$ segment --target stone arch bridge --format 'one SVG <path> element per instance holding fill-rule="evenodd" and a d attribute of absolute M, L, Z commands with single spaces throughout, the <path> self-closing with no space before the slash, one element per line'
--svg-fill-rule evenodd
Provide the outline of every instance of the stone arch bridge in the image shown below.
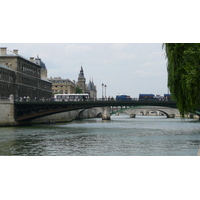
<path fill-rule="evenodd" d="M 156 115 L 163 114 L 167 116 L 167 118 L 173 118 L 178 115 L 180 115 L 180 114 L 177 108 L 166 107 L 160 106 L 135 106 L 137 107 L 121 108 L 123 107 L 119 108 L 120 107 L 112 109 L 111 114 L 123 113 L 128 115 L 133 118 L 140 113 L 142 113 L 142 115 L 146 115 L 151 112 L 156 113 Z"/>

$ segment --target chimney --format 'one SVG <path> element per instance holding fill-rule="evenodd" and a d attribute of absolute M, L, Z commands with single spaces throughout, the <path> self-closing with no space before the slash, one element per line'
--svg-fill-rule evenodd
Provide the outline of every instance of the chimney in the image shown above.
<path fill-rule="evenodd" d="M 30 61 L 34 62 L 34 57 L 30 57 Z"/>
<path fill-rule="evenodd" d="M 0 55 L 7 55 L 6 50 L 7 52 L 7 47 L 0 47 Z"/>
<path fill-rule="evenodd" d="M 18 49 L 15 49 L 13 50 L 14 54 L 18 55 Z"/>

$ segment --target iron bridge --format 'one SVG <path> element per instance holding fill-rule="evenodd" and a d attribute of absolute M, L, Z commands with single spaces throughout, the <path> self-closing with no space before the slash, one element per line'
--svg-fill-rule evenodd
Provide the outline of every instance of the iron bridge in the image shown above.
<path fill-rule="evenodd" d="M 147 106 L 160 106 L 164 107 L 177 108 L 176 103 L 175 101 L 141 101 L 137 100 L 127 101 L 114 101 L 116 100 L 106 101 L 99 100 L 95 101 L 60 101 L 62 102 L 54 101 L 36 101 L 20 102 L 16 101 L 14 102 L 15 114 L 15 119 L 17 122 L 24 121 L 28 121 L 45 116 L 63 112 L 76 110 L 83 109 L 87 109 L 97 107 L 121 107 L 126 106 L 126 107 Z"/>

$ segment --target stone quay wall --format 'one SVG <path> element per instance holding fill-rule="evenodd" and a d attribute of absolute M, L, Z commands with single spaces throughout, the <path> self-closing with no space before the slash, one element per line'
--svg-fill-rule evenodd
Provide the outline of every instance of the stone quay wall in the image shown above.
<path fill-rule="evenodd" d="M 9 99 L 1 100 L 0 98 L 0 126 L 13 126 L 19 124 L 15 121 L 14 116 L 14 104 L 13 97 L 12 95 Z"/>

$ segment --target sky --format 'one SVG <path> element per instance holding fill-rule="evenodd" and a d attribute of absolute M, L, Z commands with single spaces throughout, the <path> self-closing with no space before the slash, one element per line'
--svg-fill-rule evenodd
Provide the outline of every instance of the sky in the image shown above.
<path fill-rule="evenodd" d="M 167 80 L 166 59 L 162 47 L 162 43 L 0 43 L 0 47 L 7 47 L 7 50 L 13 51 L 13 49 L 19 49 L 19 54 L 29 59 L 29 57 L 35 57 L 39 56 L 46 65 L 48 72 L 48 77 L 60 77 L 64 79 L 68 79 L 77 81 L 81 66 L 83 67 L 85 78 L 87 83 L 92 79 L 97 88 L 98 98 L 102 97 L 102 83 L 106 85 L 106 92 L 104 87 L 103 90 L 103 95 L 110 96 L 114 97 L 118 94 L 127 94 L 134 98 L 138 97 L 139 93 L 156 94 L 162 95 L 168 92 L 167 85 Z"/>
<path fill-rule="evenodd" d="M 102 83 L 107 84 L 106 95 L 115 97 L 118 94 L 127 94 L 136 99 L 140 93 L 149 93 L 162 95 L 168 93 L 167 80 L 166 60 L 162 46 L 163 43 L 174 42 L 198 42 L 200 32 L 195 19 L 199 19 L 198 13 L 198 7 L 193 6 L 196 0 L 191 0 L 191 5 L 183 1 L 181 10 L 179 2 L 169 0 L 164 4 L 158 0 L 146 1 L 138 1 L 124 0 L 123 2 L 118 0 L 103 0 L 99 1 L 87 0 L 66 1 L 62 0 L 54 1 L 49 1 L 47 6 L 46 2 L 42 0 L 36 0 L 29 6 L 25 0 L 14 1 L 4 1 L 2 7 L 9 7 L 9 10 L 4 9 L 0 12 L 3 18 L 1 25 L 0 46 L 5 46 L 10 50 L 15 49 L 19 49 L 19 54 L 28 58 L 39 56 L 46 65 L 48 72 L 48 77 L 54 77 L 59 76 L 64 79 L 66 78 L 77 81 L 79 72 L 82 64 L 87 84 L 92 79 L 97 87 L 98 97 L 102 97 Z M 184 13 L 191 9 L 193 10 L 189 17 Z M 22 2 L 24 7 L 18 7 Z M 12 3 L 13 7 L 8 6 Z"/>

